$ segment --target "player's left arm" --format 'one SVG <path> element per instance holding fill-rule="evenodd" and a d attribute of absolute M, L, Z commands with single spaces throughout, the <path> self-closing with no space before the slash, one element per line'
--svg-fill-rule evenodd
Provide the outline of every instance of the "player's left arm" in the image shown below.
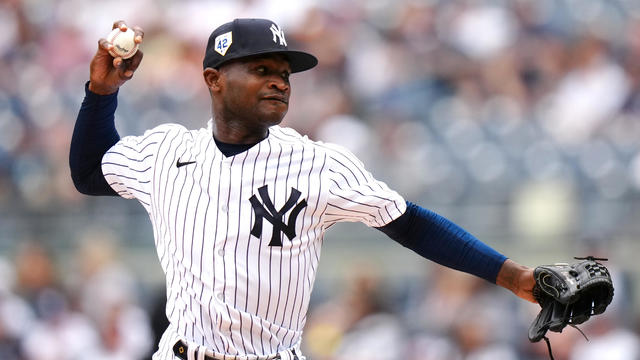
<path fill-rule="evenodd" d="M 407 202 L 407 209 L 404 214 L 382 227 L 377 228 L 394 240 L 424 257 L 445 266 L 478 276 L 512 291 L 516 295 L 529 301 L 535 302 L 532 293 L 534 282 L 532 269 L 518 264 L 479 240 L 471 234 L 453 222 L 431 211 L 414 204 Z"/>

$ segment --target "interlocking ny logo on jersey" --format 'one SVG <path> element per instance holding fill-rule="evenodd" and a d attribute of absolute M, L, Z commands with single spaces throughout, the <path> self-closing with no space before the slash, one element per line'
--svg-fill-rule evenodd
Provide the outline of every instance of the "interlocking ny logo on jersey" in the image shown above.
<path fill-rule="evenodd" d="M 281 45 L 287 46 L 287 44 L 285 38 L 284 31 L 277 26 L 276 24 L 272 24 L 270 28 L 271 31 L 273 35 L 273 42 L 277 44 L 276 38 L 278 38 L 280 46 Z"/>
<path fill-rule="evenodd" d="M 266 184 L 257 190 L 263 203 L 259 201 L 255 194 L 249 199 L 253 208 L 255 216 L 255 222 L 251 232 L 252 235 L 259 238 L 262 233 L 262 226 L 264 218 L 273 225 L 273 232 L 269 246 L 282 246 L 281 233 L 285 234 L 290 241 L 296 236 L 295 227 L 296 219 L 303 208 L 308 205 L 305 199 L 298 203 L 297 202 L 302 193 L 293 187 L 290 195 L 283 207 L 279 210 L 276 209 L 268 194 L 268 188 Z M 284 214 L 293 208 L 288 218 L 287 225 L 283 221 Z"/>

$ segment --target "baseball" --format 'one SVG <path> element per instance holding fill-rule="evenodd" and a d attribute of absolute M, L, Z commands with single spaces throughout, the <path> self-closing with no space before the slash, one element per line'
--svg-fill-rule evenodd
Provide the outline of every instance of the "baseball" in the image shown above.
<path fill-rule="evenodd" d="M 119 29 L 120 28 L 116 28 L 107 36 L 106 40 L 114 46 L 108 52 L 114 57 L 122 57 L 123 59 L 127 59 L 133 56 L 136 52 L 138 50 L 139 44 L 135 43 L 134 39 L 135 37 L 135 33 L 132 29 L 128 29 L 124 32 Z"/>

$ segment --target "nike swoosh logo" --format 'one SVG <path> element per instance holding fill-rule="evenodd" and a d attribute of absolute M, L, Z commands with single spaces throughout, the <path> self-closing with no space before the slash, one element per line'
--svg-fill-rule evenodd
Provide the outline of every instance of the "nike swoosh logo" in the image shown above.
<path fill-rule="evenodd" d="M 179 159 L 176 162 L 176 167 L 179 168 L 186 165 L 193 164 L 196 162 L 194 161 L 182 162 L 181 163 Z"/>

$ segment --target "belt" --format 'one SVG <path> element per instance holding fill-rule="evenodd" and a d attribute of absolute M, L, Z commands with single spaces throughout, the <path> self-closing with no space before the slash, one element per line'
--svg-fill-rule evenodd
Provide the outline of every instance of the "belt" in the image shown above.
<path fill-rule="evenodd" d="M 210 356 L 205 354 L 206 348 L 202 347 L 195 347 L 192 354 L 190 354 L 189 347 L 184 341 L 180 340 L 175 343 L 173 347 L 173 351 L 175 356 L 182 360 L 221 360 L 221 358 Z M 299 359 L 294 349 L 286 351 L 290 352 L 294 360 Z M 275 360 L 280 360 L 282 356 L 278 355 L 272 359 Z"/>

